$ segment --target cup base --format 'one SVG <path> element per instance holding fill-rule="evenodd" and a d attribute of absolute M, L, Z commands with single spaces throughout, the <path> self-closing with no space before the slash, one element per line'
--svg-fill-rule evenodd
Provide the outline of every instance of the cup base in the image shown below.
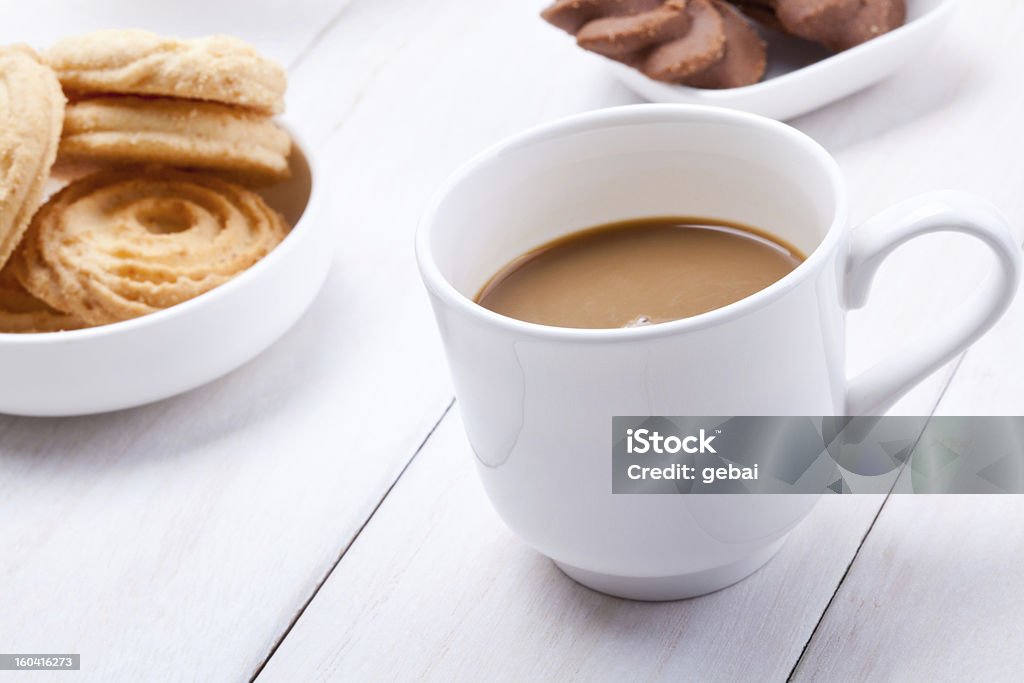
<path fill-rule="evenodd" d="M 731 564 L 694 573 L 663 577 L 626 577 L 598 573 L 554 561 L 555 565 L 571 579 L 592 590 L 616 597 L 641 601 L 670 601 L 691 598 L 714 592 L 730 586 L 751 575 L 769 561 L 781 548 L 789 534 L 752 555 Z"/>

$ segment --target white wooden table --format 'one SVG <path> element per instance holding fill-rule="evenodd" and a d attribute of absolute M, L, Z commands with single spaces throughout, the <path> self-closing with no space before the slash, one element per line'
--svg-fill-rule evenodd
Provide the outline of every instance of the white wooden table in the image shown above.
<path fill-rule="evenodd" d="M 1024 661 L 1024 498 L 858 496 L 827 498 L 768 566 L 734 588 L 684 603 L 638 604 L 605 597 L 574 585 L 504 528 L 489 506 L 475 476 L 426 298 L 413 265 L 412 235 L 424 202 L 449 171 L 480 148 L 527 126 L 578 111 L 636 101 L 598 65 L 537 19 L 538 0 L 326 0 L 0 2 L 0 41 L 45 45 L 60 36 L 100 27 L 133 25 L 182 36 L 224 31 L 246 37 L 290 67 L 289 119 L 320 147 L 341 239 L 331 276 L 317 302 L 295 329 L 259 359 L 211 386 L 149 407 L 96 417 L 58 420 L 0 418 L 0 652 L 81 652 L 83 679 L 100 681 L 199 680 L 711 680 L 860 679 L 871 675 L 894 680 L 1019 680 Z M 1013 0 L 964 2 L 952 32 L 893 79 L 794 123 L 835 152 L 851 185 L 856 219 L 921 191 L 951 186 L 990 197 L 1019 225 L 1024 225 L 1024 4 Z M 870 310 L 851 316 L 850 370 L 865 366 L 914 332 L 925 332 L 968 295 L 990 265 L 984 253 L 959 237 L 937 236 L 901 251 L 879 276 Z M 1024 297 L 1002 323 L 970 353 L 917 388 L 895 410 L 912 414 L 1024 414 Z M 31 674 L 32 680 L 71 679 L 63 673 Z"/>

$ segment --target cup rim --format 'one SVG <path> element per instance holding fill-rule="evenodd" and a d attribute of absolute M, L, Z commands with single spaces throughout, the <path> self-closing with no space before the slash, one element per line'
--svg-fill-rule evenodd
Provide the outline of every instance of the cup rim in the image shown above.
<path fill-rule="evenodd" d="M 839 246 L 847 220 L 847 194 L 841 171 L 835 159 L 815 139 L 791 126 L 759 115 L 707 105 L 677 104 L 635 104 L 607 108 L 569 116 L 532 127 L 499 142 L 477 154 L 455 171 L 433 195 L 418 225 L 415 240 L 416 256 L 422 278 L 428 290 L 447 304 L 482 322 L 522 336 L 537 337 L 555 341 L 592 342 L 628 342 L 657 339 L 721 324 L 769 305 L 795 288 L 809 275 L 819 269 Z M 439 207 L 453 190 L 481 168 L 508 153 L 545 139 L 561 137 L 600 128 L 626 125 L 700 121 L 705 122 L 727 122 L 771 131 L 808 151 L 826 173 L 835 199 L 833 219 L 822 240 L 799 266 L 775 283 L 734 303 L 691 317 L 644 327 L 600 329 L 558 327 L 523 321 L 500 314 L 485 308 L 457 290 L 441 272 L 434 258 L 431 239 Z"/>
<path fill-rule="evenodd" d="M 188 315 L 196 308 L 205 306 L 210 300 L 228 295 L 238 288 L 247 286 L 250 281 L 274 266 L 276 262 L 287 257 L 287 252 L 291 251 L 300 230 L 307 233 L 311 228 L 305 225 L 311 222 L 305 219 L 320 200 L 318 163 L 312 152 L 313 148 L 297 130 L 295 126 L 283 119 L 274 122 L 288 133 L 295 148 L 300 151 L 309 169 L 310 183 L 309 194 L 298 218 L 283 240 L 267 254 L 235 277 L 224 283 L 191 299 L 150 314 L 118 322 L 75 330 L 56 332 L 12 333 L 0 333 L 0 348 L 8 346 L 41 346 L 49 344 L 66 344 L 132 332 Z"/>

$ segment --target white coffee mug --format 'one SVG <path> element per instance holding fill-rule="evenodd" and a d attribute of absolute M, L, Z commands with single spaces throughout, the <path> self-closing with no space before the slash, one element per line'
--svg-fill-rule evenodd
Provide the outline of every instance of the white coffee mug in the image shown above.
<path fill-rule="evenodd" d="M 612 415 L 820 415 L 876 413 L 984 334 L 1009 307 L 1020 279 L 1021 251 L 1003 217 L 981 200 L 955 192 L 933 193 L 902 203 L 852 231 L 848 223 L 846 190 L 836 161 L 802 132 L 773 120 L 717 108 L 675 105 L 638 105 L 591 112 L 543 125 L 511 138 L 475 158 L 449 180 L 425 215 L 416 242 L 419 265 L 436 313 L 465 426 L 487 493 L 508 526 L 580 583 L 616 596 L 654 600 L 679 599 L 720 589 L 748 575 L 769 559 L 818 498 L 810 495 L 613 495 L 612 490 Z M 521 254 L 579 229 L 625 219 L 674 215 L 721 219 L 765 228 L 809 254 L 807 260 L 780 281 L 734 304 L 687 319 L 641 328 L 606 330 L 566 329 L 521 322 L 480 307 L 472 299 L 492 275 Z M 915 236 L 938 231 L 962 232 L 982 240 L 998 257 L 998 266 L 980 287 L 975 302 L 859 377 L 848 379 L 845 372 L 845 312 L 866 303 L 873 275 L 886 255 Z"/>

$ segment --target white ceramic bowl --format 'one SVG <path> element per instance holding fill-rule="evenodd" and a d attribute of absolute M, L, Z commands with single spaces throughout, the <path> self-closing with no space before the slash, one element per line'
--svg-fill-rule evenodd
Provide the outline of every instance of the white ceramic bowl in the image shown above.
<path fill-rule="evenodd" d="M 604 59 L 624 85 L 651 102 L 714 105 L 745 111 L 782 120 L 792 118 L 838 100 L 887 77 L 924 49 L 934 43 L 952 15 L 956 0 L 907 0 L 908 16 L 905 26 L 844 52 L 833 54 L 804 41 L 769 31 L 769 70 L 762 82 L 750 86 L 721 90 L 706 90 L 669 84 L 653 80 L 636 70 L 614 61 Z"/>
<path fill-rule="evenodd" d="M 188 391 L 232 371 L 256 356 L 287 331 L 310 305 L 326 276 L 333 249 L 333 230 L 323 205 L 325 200 L 309 148 L 289 129 L 294 141 L 291 179 L 261 193 L 270 205 L 279 210 L 294 227 L 284 241 L 259 262 L 229 282 L 198 297 L 158 313 L 115 324 L 77 331 L 43 334 L 0 334 L 0 413 L 33 416 L 67 416 L 105 412 L 142 405 Z"/>

